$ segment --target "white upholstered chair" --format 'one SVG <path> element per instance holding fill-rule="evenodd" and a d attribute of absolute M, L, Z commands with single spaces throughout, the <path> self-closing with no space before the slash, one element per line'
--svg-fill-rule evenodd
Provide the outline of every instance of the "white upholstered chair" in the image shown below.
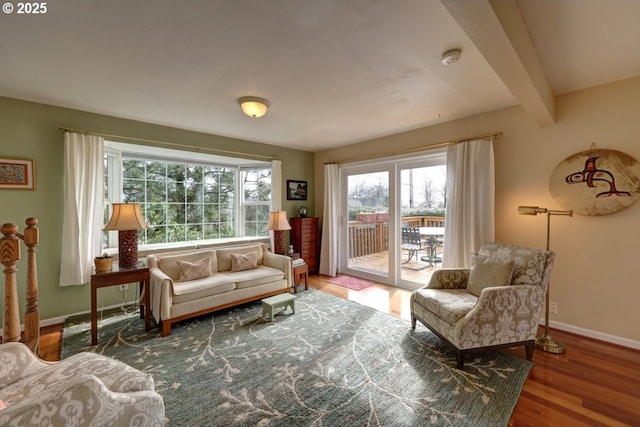
<path fill-rule="evenodd" d="M 546 290 L 548 286 L 555 256 L 553 252 L 497 243 L 485 243 L 477 253 L 472 255 L 472 267 L 468 269 L 445 268 L 435 271 L 428 285 L 414 292 L 410 299 L 412 330 L 418 320 L 456 350 L 457 369 L 463 369 L 466 354 L 473 351 L 502 347 L 525 346 L 527 359 L 532 358 L 540 318 L 544 306 Z"/>
<path fill-rule="evenodd" d="M 163 426 L 165 421 L 164 403 L 160 395 L 154 391 L 154 383 L 152 377 L 121 362 L 95 353 L 85 352 L 74 355 L 59 362 L 45 362 L 36 357 L 25 344 L 14 342 L 0 344 L 0 401 L 5 408 L 0 410 L 0 426 L 65 426 L 69 427 L 92 426 Z"/>

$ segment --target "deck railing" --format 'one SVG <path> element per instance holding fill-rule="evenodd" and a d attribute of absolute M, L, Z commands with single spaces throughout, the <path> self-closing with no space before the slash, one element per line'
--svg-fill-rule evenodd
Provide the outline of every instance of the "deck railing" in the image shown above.
<path fill-rule="evenodd" d="M 376 221 L 371 219 L 364 221 L 350 221 L 348 229 L 349 249 L 349 258 L 358 257 L 389 250 L 388 227 L 388 222 L 384 221 Z M 444 227 L 445 217 L 425 216 L 416 216 L 414 217 L 403 217 L 402 222 L 415 227 Z"/>
<path fill-rule="evenodd" d="M 403 217 L 402 222 L 412 227 L 444 227 L 445 217 L 435 216 L 414 216 L 412 217 Z"/>
<path fill-rule="evenodd" d="M 384 251 L 389 249 L 388 242 L 388 222 L 366 223 L 357 221 L 349 222 L 349 258 L 357 257 Z"/>

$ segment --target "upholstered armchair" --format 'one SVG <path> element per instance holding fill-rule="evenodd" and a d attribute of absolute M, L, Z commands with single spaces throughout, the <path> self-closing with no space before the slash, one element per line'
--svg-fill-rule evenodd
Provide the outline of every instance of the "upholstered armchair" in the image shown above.
<path fill-rule="evenodd" d="M 527 359 L 532 359 L 536 336 L 555 256 L 553 252 L 497 243 L 485 243 L 476 254 L 472 254 L 471 269 L 443 268 L 434 272 L 428 285 L 414 292 L 410 299 L 412 330 L 417 326 L 415 321 L 419 321 L 456 350 L 457 369 L 463 369 L 466 354 L 473 351 L 525 345 Z"/>
<path fill-rule="evenodd" d="M 36 357 L 23 343 L 11 343 L 0 344 L 0 409 L 0 425 L 5 426 L 146 426 L 162 426 L 166 422 L 163 399 L 154 390 L 154 382 L 150 376 L 114 359 L 88 352 L 76 354 L 59 362 L 45 362 Z"/>

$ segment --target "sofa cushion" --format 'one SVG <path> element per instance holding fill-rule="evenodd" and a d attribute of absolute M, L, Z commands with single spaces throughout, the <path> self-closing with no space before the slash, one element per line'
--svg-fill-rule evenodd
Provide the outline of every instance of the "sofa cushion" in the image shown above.
<path fill-rule="evenodd" d="M 231 262 L 231 272 L 235 272 L 249 270 L 257 268 L 257 254 L 254 252 L 250 252 L 245 254 L 230 254 Z"/>
<path fill-rule="evenodd" d="M 210 271 L 214 272 L 218 271 L 216 251 L 212 250 L 204 250 L 202 251 L 192 251 L 163 256 L 161 255 L 158 256 L 158 268 L 171 278 L 172 280 L 177 281 L 180 279 L 180 269 L 178 261 L 184 261 L 194 263 L 206 257 L 210 257 Z"/>
<path fill-rule="evenodd" d="M 284 278 L 284 272 L 276 268 L 268 267 L 263 265 L 255 269 L 236 272 L 225 272 L 220 274 L 235 282 L 236 289 L 241 289 L 268 283 L 280 280 Z"/>
<path fill-rule="evenodd" d="M 174 304 L 182 303 L 234 290 L 236 286 L 235 282 L 229 277 L 222 274 L 215 274 L 205 278 L 197 279 L 185 282 L 174 282 L 173 287 L 173 293 L 172 300 Z"/>
<path fill-rule="evenodd" d="M 231 254 L 240 254 L 255 253 L 257 261 L 256 262 L 257 265 L 262 265 L 263 261 L 263 250 L 261 245 L 249 245 L 245 246 L 240 246 L 228 248 L 216 248 L 218 272 L 227 271 L 231 270 L 232 265 Z"/>
<path fill-rule="evenodd" d="M 486 243 L 481 246 L 479 253 L 482 255 L 489 256 L 495 259 L 514 259 L 514 269 L 511 281 L 511 285 L 533 285 L 531 284 L 541 285 L 545 267 L 547 260 L 547 256 L 545 252 L 536 249 L 502 244 L 493 242 L 495 243 Z"/>
<path fill-rule="evenodd" d="M 439 289 L 423 288 L 415 291 L 414 294 L 415 301 L 426 309 L 453 326 L 460 319 L 464 316 L 476 305 L 477 297 L 470 293 L 465 289 Z"/>
<path fill-rule="evenodd" d="M 479 297 L 483 289 L 487 287 L 503 286 L 507 286 L 511 283 L 514 267 L 514 260 L 509 260 L 493 259 L 483 255 L 471 254 L 471 265 L 469 277 L 466 288 L 469 293 Z"/>
<path fill-rule="evenodd" d="M 206 257 L 193 263 L 185 261 L 176 261 L 179 267 L 180 273 L 178 281 L 188 281 L 197 279 L 207 277 L 211 275 L 211 259 L 208 257 Z"/>

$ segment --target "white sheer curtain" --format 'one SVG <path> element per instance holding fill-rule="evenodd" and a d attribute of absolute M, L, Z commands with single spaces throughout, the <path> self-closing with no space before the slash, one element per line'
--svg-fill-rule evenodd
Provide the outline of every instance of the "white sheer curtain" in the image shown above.
<path fill-rule="evenodd" d="M 104 163 L 104 142 L 102 137 L 97 136 L 66 132 L 64 138 L 65 171 L 63 232 L 62 237 L 60 281 L 61 286 L 88 284 L 92 271 L 93 257 L 100 255 L 101 247 L 103 219 Z"/>
<path fill-rule="evenodd" d="M 278 211 L 282 210 L 282 183 L 281 160 L 272 160 L 271 190 L 271 204 L 270 211 Z M 270 231 L 270 247 L 274 249 L 274 235 L 273 231 Z"/>
<path fill-rule="evenodd" d="M 319 273 L 325 275 L 333 277 L 336 275 L 339 257 L 338 250 L 338 234 L 339 230 L 338 223 L 340 211 L 340 195 L 338 166 L 335 164 L 326 164 L 324 170 L 324 204 L 320 260 Z"/>
<path fill-rule="evenodd" d="M 445 240 L 443 259 L 443 267 L 469 267 L 471 252 L 477 252 L 482 243 L 493 241 L 495 237 L 494 200 L 495 187 L 493 139 L 483 139 L 463 142 L 449 146 L 447 150 L 447 201 L 445 227 Z"/>

